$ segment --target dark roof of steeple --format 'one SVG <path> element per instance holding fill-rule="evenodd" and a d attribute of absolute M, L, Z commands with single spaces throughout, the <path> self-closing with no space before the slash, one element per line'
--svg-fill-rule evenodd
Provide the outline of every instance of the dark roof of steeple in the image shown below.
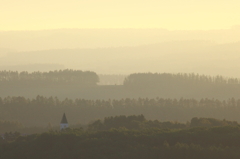
<path fill-rule="evenodd" d="M 65 113 L 64 112 L 61 122 L 61 124 L 67 124 L 68 123 L 67 120 Z"/>

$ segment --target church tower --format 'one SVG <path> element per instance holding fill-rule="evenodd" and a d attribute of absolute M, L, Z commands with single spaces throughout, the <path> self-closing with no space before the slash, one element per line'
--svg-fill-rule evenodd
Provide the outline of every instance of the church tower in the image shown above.
<path fill-rule="evenodd" d="M 68 124 L 67 119 L 65 114 L 64 112 L 60 125 L 60 130 L 62 130 L 68 128 Z"/>

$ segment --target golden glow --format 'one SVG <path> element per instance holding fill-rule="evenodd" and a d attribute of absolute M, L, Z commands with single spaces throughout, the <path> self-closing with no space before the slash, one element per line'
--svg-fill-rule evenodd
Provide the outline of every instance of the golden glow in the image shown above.
<path fill-rule="evenodd" d="M 0 30 L 38 30 L 47 29 L 70 28 L 165 28 L 171 30 L 188 30 L 199 29 L 203 30 L 214 29 L 225 29 L 240 24 L 240 11 L 238 8 L 240 5 L 240 0 L 203 0 L 199 1 L 195 0 L 100 0 L 48 0 L 0 0 Z"/>

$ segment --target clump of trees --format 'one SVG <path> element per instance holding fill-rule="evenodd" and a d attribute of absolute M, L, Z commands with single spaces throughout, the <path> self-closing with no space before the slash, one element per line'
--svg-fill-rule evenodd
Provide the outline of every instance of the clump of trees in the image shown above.
<path fill-rule="evenodd" d="M 195 117 L 191 119 L 191 121 L 190 126 L 193 127 L 206 127 L 221 126 L 228 126 L 226 125 L 237 126 L 238 124 L 238 122 L 236 121 L 227 121 L 226 119 L 222 120 L 220 120 L 212 118 L 199 118 Z"/>
<path fill-rule="evenodd" d="M 88 130 L 95 131 L 100 131 L 113 129 L 119 129 L 123 128 L 130 129 L 140 130 L 152 128 L 165 129 L 184 129 L 192 127 L 206 127 L 225 126 L 238 126 L 238 122 L 236 121 L 221 120 L 212 118 L 198 118 L 196 117 L 192 118 L 190 122 L 188 120 L 186 123 L 182 123 L 175 121 L 163 121 L 163 122 L 156 120 L 148 120 L 142 115 L 129 115 L 131 116 L 119 115 L 121 116 L 109 117 L 105 117 L 104 120 L 97 120 L 93 122 L 88 125 Z"/>
<path fill-rule="evenodd" d="M 13 71 L 0 71 L 0 86 L 5 85 L 11 84 L 12 85 L 39 85 L 64 85 L 68 84 L 87 85 L 96 85 L 98 81 L 99 83 L 99 78 L 97 74 L 94 72 L 88 71 L 74 70 L 70 69 L 67 69 L 63 70 L 58 70 L 46 72 L 35 72 L 29 73 L 25 71 L 21 72 Z"/>
<path fill-rule="evenodd" d="M 105 117 L 103 121 L 99 120 L 97 120 L 92 123 L 88 125 L 88 130 L 100 131 L 101 130 L 109 130 L 114 128 L 119 129 L 119 128 L 134 129 L 141 130 L 139 129 L 155 128 L 159 128 L 164 129 L 162 128 L 169 129 L 174 129 L 187 128 L 188 126 L 187 124 L 183 124 L 183 123 L 167 121 L 168 122 L 161 122 L 157 120 L 151 121 L 153 120 L 146 120 L 146 118 L 142 115 L 133 115 L 129 116 L 121 115 L 122 116 L 109 117 Z"/>

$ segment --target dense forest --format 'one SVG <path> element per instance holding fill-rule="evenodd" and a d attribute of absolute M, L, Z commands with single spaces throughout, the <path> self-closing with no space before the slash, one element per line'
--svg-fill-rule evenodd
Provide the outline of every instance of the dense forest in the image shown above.
<path fill-rule="evenodd" d="M 175 74 L 165 73 L 134 73 L 136 74 L 132 74 L 127 77 L 124 82 L 124 85 L 129 86 L 142 86 L 147 87 L 152 86 L 156 86 L 168 84 L 178 85 L 181 84 L 240 84 L 240 79 L 236 78 L 228 78 L 218 75 L 220 76 L 212 76 L 202 75 L 191 73 L 192 74 L 182 73 Z"/>
<path fill-rule="evenodd" d="M 240 126 L 223 126 L 219 127 L 197 127 L 185 129 L 163 129 L 153 128 L 138 130 L 130 130 L 125 128 L 105 130 L 106 131 L 85 131 L 82 129 L 68 129 L 60 132 L 52 131 L 41 134 L 22 136 L 18 133 L 7 134 L 7 139 L 0 138 L 0 159 L 14 159 L 19 158 L 32 159 L 30 158 L 39 159 L 45 158 L 48 159 L 59 159 L 64 158 L 73 159 L 78 158 L 97 159 L 95 158 L 102 159 L 109 158 L 120 159 L 124 158 L 129 159 L 144 159 L 148 158 L 155 159 L 163 158 L 168 159 L 204 159 L 224 159 L 228 158 L 235 159 L 239 159 L 240 155 Z"/>
<path fill-rule="evenodd" d="M 129 116 L 121 115 L 119 116 L 115 116 L 105 117 L 104 120 L 100 120 L 100 119 L 93 121 L 86 125 L 78 124 L 70 124 L 70 128 L 73 129 L 79 128 L 90 131 L 100 131 L 109 130 L 114 128 L 119 129 L 124 128 L 132 130 L 140 130 L 152 128 L 165 129 L 184 129 L 192 127 L 203 127 L 226 126 L 237 126 L 239 122 L 235 121 L 222 120 L 211 118 L 199 118 L 195 117 L 191 119 L 191 120 L 184 123 L 179 122 L 175 121 L 166 121 L 152 120 L 148 120 L 142 115 L 131 115 Z M 59 126 L 52 126 L 49 122 L 46 127 L 33 126 L 29 127 L 23 126 L 22 123 L 18 122 L 10 121 L 6 121 L 0 120 L 0 134 L 2 134 L 6 139 L 6 135 L 13 134 L 13 132 L 20 132 L 20 134 L 28 134 L 41 133 L 49 131 L 59 131 Z"/>
<path fill-rule="evenodd" d="M 194 117 L 202 117 L 233 120 L 240 122 L 240 99 L 231 98 L 227 100 L 209 99 L 205 98 L 200 100 L 194 99 L 187 99 L 183 98 L 179 99 L 159 98 L 143 98 L 133 99 L 129 98 L 117 100 L 116 99 L 102 100 L 89 100 L 77 98 L 73 100 L 68 98 L 61 100 L 56 97 L 48 97 L 38 96 L 35 98 L 31 99 L 23 97 L 12 97 L 0 98 L 0 120 L 13 121 L 21 122 L 25 126 L 39 126 L 46 127 L 50 123 L 54 126 L 58 125 L 63 113 L 65 112 L 70 124 L 87 124 L 91 121 L 109 116 L 124 115 L 132 115 L 143 114 L 148 120 L 171 121 L 185 122 L 189 121 Z"/>
<path fill-rule="evenodd" d="M 43 72 L 34 72 L 30 73 L 26 72 L 22 72 L 4 71 L 0 72 L 0 97 L 15 96 L 23 96 L 27 98 L 34 98 L 38 95 L 45 96 L 56 96 L 62 100 L 69 98 L 73 99 L 77 98 L 90 99 L 94 100 L 99 99 L 107 100 L 109 99 L 136 98 L 154 98 L 158 97 L 165 98 L 194 98 L 199 100 L 202 98 L 215 98 L 221 100 L 226 100 L 229 98 L 239 98 L 240 90 L 240 79 L 236 78 L 229 78 L 221 76 L 212 76 L 193 74 L 185 74 L 155 73 L 138 73 L 127 76 L 121 75 L 99 75 L 94 72 L 77 70 L 55 70 L 57 71 Z"/>
<path fill-rule="evenodd" d="M 80 70 L 76 70 L 64 69 L 66 70 L 62 70 L 56 71 L 58 70 L 46 72 L 35 72 L 29 73 L 25 71 L 21 72 L 13 71 L 0 71 L 0 86 L 3 85 L 3 86 L 8 85 L 20 86 L 23 85 L 27 87 L 41 84 L 39 85 L 62 85 L 71 84 L 88 86 L 89 85 L 96 85 L 99 80 L 98 75 L 94 72 L 86 71 L 84 72 Z"/>
<path fill-rule="evenodd" d="M 184 129 L 192 127 L 205 127 L 226 126 L 238 126 L 238 122 L 234 121 L 220 120 L 212 118 L 198 118 L 196 117 L 192 118 L 190 122 L 182 123 L 175 121 L 166 121 L 162 122 L 157 120 L 148 120 L 142 115 L 133 115 L 129 116 L 121 115 L 122 116 L 117 116 L 113 117 L 113 116 L 109 117 L 105 117 L 104 120 L 97 120 L 93 122 L 88 125 L 88 130 L 93 131 L 97 131 L 110 130 L 114 128 L 116 129 L 120 129 L 124 128 L 134 130 L 142 130 L 151 128 L 166 129 Z"/>
<path fill-rule="evenodd" d="M 236 78 L 226 78 L 222 76 L 210 76 L 194 74 L 143 73 L 133 74 L 126 77 L 120 76 L 103 75 L 99 77 L 95 72 L 74 70 L 62 70 L 46 72 L 22 72 L 4 71 L 0 72 L 0 85 L 1 93 L 8 96 L 0 95 L 0 140 L 0 159 L 31 158 L 47 158 L 51 159 L 58 158 L 117 158 L 162 158 L 171 159 L 176 158 L 191 159 L 205 158 L 213 159 L 240 158 L 240 128 L 238 122 L 240 122 L 240 80 Z M 62 131 L 58 131 L 63 112 L 66 114 L 70 127 Z M 28 97 L 23 93 L 38 94 L 34 97 Z M 21 96 L 11 94 L 18 92 Z M 104 79 L 110 77 L 109 81 Z M 59 97 L 59 93 L 64 95 Z"/>
<path fill-rule="evenodd" d="M 184 73 L 184 74 L 178 73 L 180 74 L 160 73 L 135 73 L 137 74 L 132 74 L 127 77 L 124 81 L 124 86 L 126 90 L 132 91 L 136 93 L 141 94 L 141 96 L 156 96 L 159 94 L 165 96 L 178 98 L 182 97 L 191 98 L 203 98 L 203 97 L 223 99 L 227 97 L 240 97 L 236 94 L 240 94 L 240 79 L 236 78 L 229 78 L 221 76 L 211 76 L 195 74 L 194 73 L 188 74 Z"/>
<path fill-rule="evenodd" d="M 21 81 L 29 82 L 33 81 L 38 82 L 48 82 L 52 84 L 57 83 L 62 83 L 60 84 L 69 83 L 73 83 L 78 84 L 80 83 L 85 84 L 89 83 L 93 84 L 97 84 L 99 81 L 101 85 L 113 85 L 118 84 L 116 85 L 135 86 L 145 86 L 143 87 L 157 86 L 169 84 L 173 85 L 188 84 L 230 84 L 240 84 L 240 79 L 236 78 L 229 78 L 218 75 L 219 76 L 212 76 L 202 75 L 191 73 L 192 74 L 182 73 L 175 74 L 167 73 L 135 73 L 128 76 L 124 75 L 116 75 L 112 74 L 112 75 L 101 74 L 97 75 L 95 72 L 67 69 L 63 70 L 58 70 L 46 72 L 34 72 L 30 73 L 26 71 L 19 72 L 17 71 L 0 71 L 0 85 L 4 82 L 12 82 L 12 85 Z"/>

